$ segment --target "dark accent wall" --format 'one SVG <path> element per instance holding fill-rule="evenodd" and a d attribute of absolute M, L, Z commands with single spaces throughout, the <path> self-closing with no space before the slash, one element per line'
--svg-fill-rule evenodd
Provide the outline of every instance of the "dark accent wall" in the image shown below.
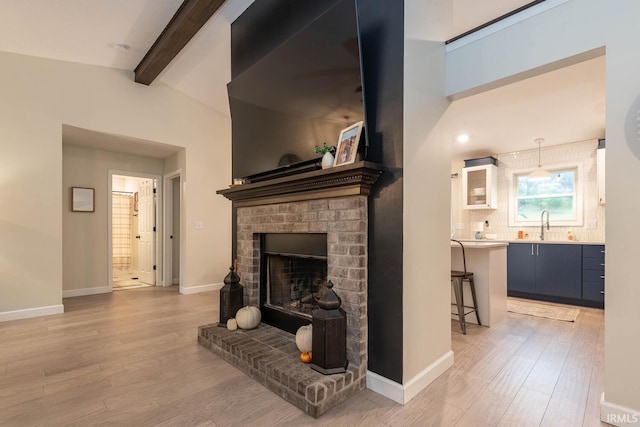
<path fill-rule="evenodd" d="M 373 130 L 369 136 L 370 147 L 367 160 L 384 165 L 385 169 L 369 198 L 369 260 L 368 283 L 368 370 L 402 384 L 403 342 L 403 181 L 403 97 L 404 1 L 359 0 L 361 47 L 362 51 L 366 114 L 369 129 Z"/>
<path fill-rule="evenodd" d="M 402 206 L 403 198 L 402 167 L 403 145 L 403 60 L 404 38 L 404 2 L 387 0 L 358 0 L 366 111 L 370 146 L 366 159 L 383 165 L 385 170 L 369 199 L 368 337 L 368 370 L 402 384 L 403 338 L 402 296 L 403 290 L 402 260 L 403 240 Z M 232 53 L 232 77 L 237 75 L 338 1 L 334 0 L 257 0 L 231 26 Z M 234 258 L 236 253 L 235 243 L 236 229 L 234 208 L 233 225 Z"/>

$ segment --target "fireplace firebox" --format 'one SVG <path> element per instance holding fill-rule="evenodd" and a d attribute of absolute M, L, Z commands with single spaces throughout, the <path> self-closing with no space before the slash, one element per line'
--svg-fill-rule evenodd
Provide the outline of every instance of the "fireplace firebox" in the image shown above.
<path fill-rule="evenodd" d="M 296 332 L 299 327 L 311 323 L 312 317 L 312 310 L 317 307 L 315 300 L 308 297 L 319 290 L 327 284 L 327 235 L 323 233 L 268 233 L 261 236 L 261 259 L 260 304 L 263 322 L 292 333 Z"/>

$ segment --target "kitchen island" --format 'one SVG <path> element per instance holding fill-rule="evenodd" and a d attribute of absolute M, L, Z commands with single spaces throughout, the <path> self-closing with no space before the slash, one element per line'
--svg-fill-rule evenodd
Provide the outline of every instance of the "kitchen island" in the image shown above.
<path fill-rule="evenodd" d="M 467 272 L 473 272 L 480 320 L 483 326 L 493 326 L 505 317 L 507 312 L 507 246 L 508 242 L 486 241 L 467 241 L 461 240 L 465 248 Z M 463 270 L 463 259 L 461 246 L 452 240 L 451 245 L 451 270 Z M 466 305 L 472 302 L 469 286 L 464 285 L 464 300 Z M 467 323 L 477 324 L 475 314 L 466 316 Z M 452 291 L 452 303 L 456 302 Z M 457 314 L 451 317 L 457 320 Z"/>

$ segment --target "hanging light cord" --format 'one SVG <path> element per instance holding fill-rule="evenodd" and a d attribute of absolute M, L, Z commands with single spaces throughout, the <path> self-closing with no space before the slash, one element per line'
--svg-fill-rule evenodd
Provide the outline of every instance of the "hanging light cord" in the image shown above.
<path fill-rule="evenodd" d="M 539 150 L 539 162 L 538 167 L 541 167 L 541 143 L 542 142 L 538 141 L 539 148 L 538 152 Z"/>
<path fill-rule="evenodd" d="M 538 147 L 539 157 L 538 168 L 541 168 L 541 144 L 543 140 L 542 138 L 535 139 L 538 144 L 539 148 Z"/>

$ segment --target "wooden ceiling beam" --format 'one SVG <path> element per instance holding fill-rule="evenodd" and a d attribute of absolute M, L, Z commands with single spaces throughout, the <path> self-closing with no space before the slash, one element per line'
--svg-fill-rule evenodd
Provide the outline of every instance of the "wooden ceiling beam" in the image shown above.
<path fill-rule="evenodd" d="M 147 85 L 151 84 L 155 79 L 177 55 L 191 39 L 207 22 L 223 4 L 226 0 L 185 0 L 155 42 L 135 69 L 135 82 Z"/>

